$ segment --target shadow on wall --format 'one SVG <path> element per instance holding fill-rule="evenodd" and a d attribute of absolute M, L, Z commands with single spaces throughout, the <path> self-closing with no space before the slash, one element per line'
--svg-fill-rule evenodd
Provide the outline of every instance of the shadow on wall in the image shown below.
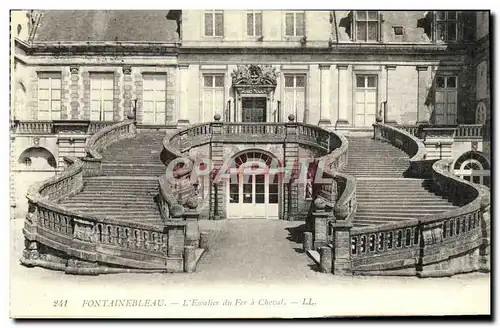
<path fill-rule="evenodd" d="M 456 65 L 452 67 L 441 61 L 433 72 L 432 85 L 428 88 L 425 105 L 428 110 L 429 124 L 442 125 L 467 124 L 475 124 L 475 109 L 476 105 L 475 96 L 475 69 L 473 47 L 465 46 L 465 58 L 463 64 Z M 446 25 L 442 25 L 436 32 L 434 39 L 439 39 L 447 42 L 447 50 L 451 51 L 458 46 L 463 48 L 463 42 L 471 44 L 474 39 L 475 17 L 475 12 L 461 12 L 456 26 L 448 20 L 446 20 Z M 432 13 L 428 13 L 424 21 L 421 22 L 423 29 L 429 29 L 433 21 Z M 441 19 L 449 19 L 449 16 L 445 16 L 444 12 L 441 12 Z M 445 14 L 449 15 L 450 11 Z"/>

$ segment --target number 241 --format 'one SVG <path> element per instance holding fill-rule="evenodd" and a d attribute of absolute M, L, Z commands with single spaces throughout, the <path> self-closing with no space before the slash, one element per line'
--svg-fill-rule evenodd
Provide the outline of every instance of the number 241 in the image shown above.
<path fill-rule="evenodd" d="M 53 303 L 53 307 L 66 307 L 67 305 L 68 300 L 54 300 Z"/>

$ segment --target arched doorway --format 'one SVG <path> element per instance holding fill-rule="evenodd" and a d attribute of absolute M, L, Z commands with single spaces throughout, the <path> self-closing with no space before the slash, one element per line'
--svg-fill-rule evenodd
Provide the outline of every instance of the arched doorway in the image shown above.
<path fill-rule="evenodd" d="M 454 165 L 454 173 L 461 178 L 474 183 L 490 186 L 490 166 L 489 162 L 485 156 L 478 152 L 472 151 L 464 154 L 459 157 L 456 161 Z"/>
<path fill-rule="evenodd" d="M 226 206 L 227 210 L 227 217 L 231 219 L 246 218 L 279 219 L 280 205 L 279 207 L 281 196 L 281 174 L 269 169 L 277 166 L 278 161 L 271 155 L 259 150 L 246 151 L 237 155 L 233 158 L 229 167 L 229 180 L 227 184 L 227 202 Z"/>

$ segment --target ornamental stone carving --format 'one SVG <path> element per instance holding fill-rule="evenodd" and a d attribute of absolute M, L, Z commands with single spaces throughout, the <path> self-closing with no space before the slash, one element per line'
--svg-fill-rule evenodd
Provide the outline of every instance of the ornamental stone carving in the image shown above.
<path fill-rule="evenodd" d="M 277 84 L 278 74 L 277 70 L 270 65 L 238 65 L 236 69 L 231 73 L 233 86 L 276 86 Z"/>

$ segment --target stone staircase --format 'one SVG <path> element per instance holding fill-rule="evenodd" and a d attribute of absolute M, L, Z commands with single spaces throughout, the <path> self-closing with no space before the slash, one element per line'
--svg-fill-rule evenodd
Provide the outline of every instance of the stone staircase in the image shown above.
<path fill-rule="evenodd" d="M 103 170 L 104 176 L 85 178 L 83 191 L 72 197 L 63 200 L 62 204 L 69 208 L 86 212 L 98 216 L 102 216 L 133 220 L 135 222 L 160 222 L 160 214 L 154 198 L 158 193 L 158 176 L 165 172 L 165 167 L 159 158 L 162 147 L 162 141 L 164 137 L 164 132 L 149 131 L 137 133 L 136 138 L 123 140 L 113 144 L 103 152 Z"/>
<path fill-rule="evenodd" d="M 451 202 L 433 192 L 432 187 L 432 180 L 405 178 L 405 173 L 409 166 L 409 157 L 403 152 L 390 144 L 366 138 L 349 138 L 348 167 L 343 171 L 357 177 L 357 192 L 358 208 L 354 220 L 354 226 L 367 226 L 400 221 L 447 211 L 455 207 Z"/>

